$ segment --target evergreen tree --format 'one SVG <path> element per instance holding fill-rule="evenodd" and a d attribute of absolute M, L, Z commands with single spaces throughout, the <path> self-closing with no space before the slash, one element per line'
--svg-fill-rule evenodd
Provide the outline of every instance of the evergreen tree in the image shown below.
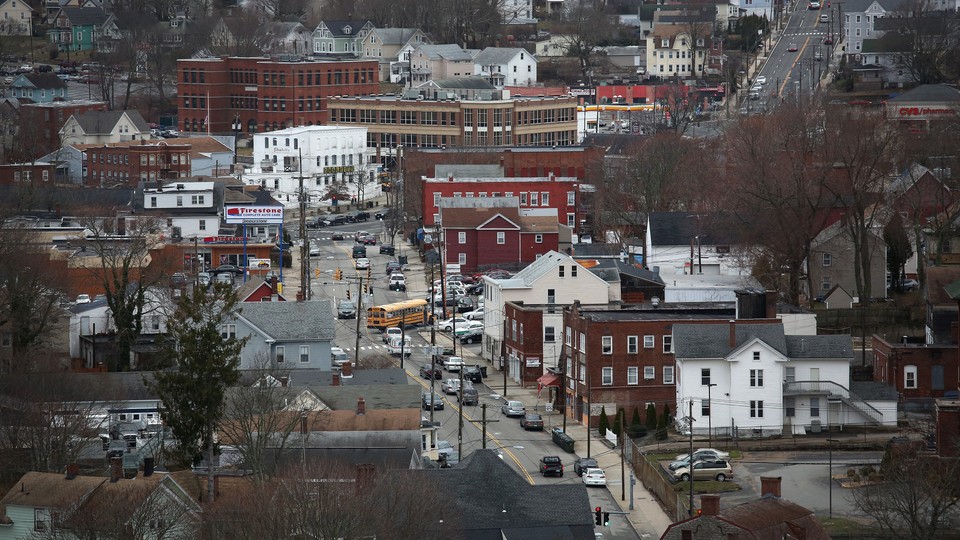
<path fill-rule="evenodd" d="M 238 370 L 240 353 L 248 338 L 239 339 L 222 333 L 224 325 L 231 321 L 238 311 L 236 294 L 229 285 L 216 285 L 211 294 L 199 286 L 182 297 L 174 315 L 168 321 L 168 339 L 162 347 L 160 357 L 167 369 L 156 373 L 154 380 L 145 382 L 163 403 L 162 419 L 170 427 L 179 445 L 168 454 L 182 466 L 198 462 L 206 450 L 208 461 L 212 459 L 214 429 L 223 416 L 226 389 L 241 378 Z"/>
<path fill-rule="evenodd" d="M 639 408 L 635 407 L 630 425 L 633 427 L 638 427 L 643 425 L 643 424 L 639 410 Z"/>
<path fill-rule="evenodd" d="M 605 435 L 609 427 L 609 421 L 604 408 L 602 408 L 600 413 L 599 418 L 598 430 L 601 437 L 607 436 Z"/>
<path fill-rule="evenodd" d="M 671 417 L 669 404 L 665 403 L 662 414 L 662 422 L 665 427 L 669 426 L 671 422 Z"/>
<path fill-rule="evenodd" d="M 655 405 L 654 403 L 648 403 L 646 410 L 646 426 L 648 431 L 652 431 L 656 429 L 658 424 L 658 420 Z"/>

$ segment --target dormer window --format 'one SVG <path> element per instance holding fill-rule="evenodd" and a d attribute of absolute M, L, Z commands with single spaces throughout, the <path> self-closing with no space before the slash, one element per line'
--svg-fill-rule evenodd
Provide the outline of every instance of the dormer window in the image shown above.
<path fill-rule="evenodd" d="M 662 47 L 668 47 L 670 46 L 670 42 L 668 38 L 666 38 L 662 40 Z"/>
<path fill-rule="evenodd" d="M 345 26 L 343 29 L 343 33 L 346 35 L 350 35 L 352 32 L 352 28 L 349 26 Z"/>

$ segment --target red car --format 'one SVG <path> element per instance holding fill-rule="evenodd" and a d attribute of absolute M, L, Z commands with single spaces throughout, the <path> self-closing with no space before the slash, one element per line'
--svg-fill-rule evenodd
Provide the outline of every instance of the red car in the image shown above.
<path fill-rule="evenodd" d="M 798 50 L 798 46 L 795 44 L 790 44 L 788 48 L 788 52 L 797 52 Z"/>

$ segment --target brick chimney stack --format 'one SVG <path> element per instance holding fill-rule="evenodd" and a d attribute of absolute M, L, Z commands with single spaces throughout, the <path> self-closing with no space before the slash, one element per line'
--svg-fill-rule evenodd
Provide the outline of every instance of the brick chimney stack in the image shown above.
<path fill-rule="evenodd" d="M 760 477 L 761 485 L 761 497 L 765 497 L 770 496 L 780 498 L 781 496 L 781 483 L 782 477 Z"/>
<path fill-rule="evenodd" d="M 340 378 L 340 374 L 336 373 L 333 373 L 332 376 L 331 386 L 339 386 L 341 385 Z"/>
<path fill-rule="evenodd" d="M 729 347 L 732 349 L 736 347 L 736 320 L 729 320 Z"/>
<path fill-rule="evenodd" d="M 279 381 L 282 387 L 288 387 L 289 383 L 289 376 L 281 376 Z"/>
<path fill-rule="evenodd" d="M 342 365 L 341 374 L 342 379 L 349 379 L 353 377 L 352 372 L 352 366 L 351 362 L 347 362 Z"/>
<path fill-rule="evenodd" d="M 76 478 L 79 474 L 79 465 L 76 463 L 71 463 L 67 465 L 65 478 L 68 480 L 72 480 Z"/>
<path fill-rule="evenodd" d="M 716 494 L 705 494 L 701 496 L 701 514 L 705 516 L 718 516 L 720 509 L 720 496 Z"/>
<path fill-rule="evenodd" d="M 110 465 L 110 483 L 116 483 L 119 479 L 123 477 L 123 457 L 112 457 Z"/>
<path fill-rule="evenodd" d="M 365 414 L 365 401 L 363 397 L 359 397 L 357 403 L 357 415 L 360 416 L 364 416 Z"/>

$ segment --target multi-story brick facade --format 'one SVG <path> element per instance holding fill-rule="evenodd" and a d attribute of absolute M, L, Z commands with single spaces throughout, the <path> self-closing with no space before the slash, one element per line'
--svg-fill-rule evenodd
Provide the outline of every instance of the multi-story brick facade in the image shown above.
<path fill-rule="evenodd" d="M 35 149 L 37 155 L 51 152 L 60 147 L 60 130 L 71 116 L 78 115 L 90 111 L 107 111 L 107 103 L 102 101 L 78 100 L 74 101 L 57 101 L 42 103 L 25 103 L 21 105 L 19 110 L 21 131 L 20 135 L 28 138 Z"/>
<path fill-rule="evenodd" d="M 178 116 L 181 130 L 185 132 L 206 132 L 224 134 L 237 132 L 246 134 L 307 125 L 328 123 L 328 100 L 331 96 L 374 95 L 379 89 L 379 68 L 376 60 L 333 61 L 329 60 L 283 60 L 268 58 L 242 58 L 225 57 L 177 60 Z"/>
<path fill-rule="evenodd" d="M 676 402 L 676 371 L 672 340 L 674 326 L 678 324 L 707 323 L 723 324 L 735 316 L 734 309 L 692 309 L 586 310 L 576 303 L 565 309 L 562 336 L 564 349 L 560 369 L 575 383 L 565 385 L 567 414 L 584 423 L 587 419 L 587 402 L 591 403 L 591 421 L 595 423 L 601 407 L 605 407 L 608 415 L 620 408 L 624 409 L 628 419 L 632 417 L 634 408 L 639 409 L 642 417 L 648 403 L 654 403 L 659 414 L 667 403 L 673 412 Z"/>
<path fill-rule="evenodd" d="M 172 179 L 189 176 L 191 171 L 191 144 L 171 144 L 161 141 L 149 143 L 126 143 L 106 145 L 77 145 L 77 149 L 85 153 L 84 168 L 84 178 L 87 185 L 105 187 L 117 185 L 135 185 L 140 181 L 154 181 L 164 179 Z"/>
<path fill-rule="evenodd" d="M 873 366 L 873 380 L 891 386 L 898 392 L 904 403 L 910 406 L 922 407 L 929 406 L 934 398 L 943 398 L 946 391 L 956 391 L 960 386 L 958 375 L 958 347 L 956 343 L 931 345 L 911 343 L 892 343 L 875 334 L 872 338 Z"/>

